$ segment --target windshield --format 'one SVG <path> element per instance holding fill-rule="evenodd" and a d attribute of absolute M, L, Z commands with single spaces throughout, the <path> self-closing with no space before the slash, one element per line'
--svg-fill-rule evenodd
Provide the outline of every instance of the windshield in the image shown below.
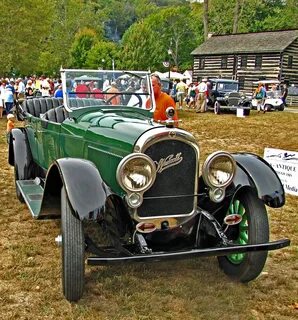
<path fill-rule="evenodd" d="M 70 111 L 75 108 L 91 106 L 127 106 L 146 109 L 152 109 L 152 99 L 150 99 L 152 90 L 150 79 L 150 73 L 142 71 L 129 71 L 107 70 L 61 70 L 63 93 L 63 98 L 66 109 Z"/>
<path fill-rule="evenodd" d="M 266 97 L 269 98 L 279 98 L 281 96 L 281 92 L 279 90 L 275 90 L 273 91 L 267 91 L 266 93 Z"/>
<path fill-rule="evenodd" d="M 213 88 L 214 86 L 214 90 L 230 92 L 233 91 L 238 91 L 238 83 L 236 82 L 216 82 L 218 83 L 214 83 Z"/>

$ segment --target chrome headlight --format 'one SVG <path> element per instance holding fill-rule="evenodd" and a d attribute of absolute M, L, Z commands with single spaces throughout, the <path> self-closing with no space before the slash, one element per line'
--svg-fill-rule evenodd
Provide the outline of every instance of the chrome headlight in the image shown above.
<path fill-rule="evenodd" d="M 130 193 L 133 192 L 138 192 L 142 193 L 149 189 L 155 181 L 156 173 L 156 166 L 151 158 L 150 158 L 144 154 L 134 153 L 129 155 L 122 159 L 118 166 L 116 175 L 119 185 L 126 191 Z"/>
<path fill-rule="evenodd" d="M 232 181 L 234 177 L 236 169 L 236 165 L 235 161 L 232 156 L 228 153 L 221 151 L 212 154 L 207 158 L 203 166 L 203 177 L 204 181 L 211 189 L 209 194 L 212 200 L 216 202 L 222 201 L 225 195 L 225 189 Z"/>

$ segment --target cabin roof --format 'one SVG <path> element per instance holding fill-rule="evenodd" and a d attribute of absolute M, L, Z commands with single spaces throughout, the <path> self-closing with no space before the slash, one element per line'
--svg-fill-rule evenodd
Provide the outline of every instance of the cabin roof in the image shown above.
<path fill-rule="evenodd" d="M 275 52 L 279 53 L 283 51 L 294 41 L 298 38 L 298 29 L 294 30 L 272 31 L 253 33 L 243 33 L 227 35 L 213 35 L 191 53 L 193 55 L 217 55 L 224 54 L 247 53 L 262 53 Z"/>

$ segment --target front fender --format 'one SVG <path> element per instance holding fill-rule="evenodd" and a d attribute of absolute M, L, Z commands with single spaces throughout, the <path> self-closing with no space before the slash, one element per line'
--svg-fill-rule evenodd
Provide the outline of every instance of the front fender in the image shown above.
<path fill-rule="evenodd" d="M 60 215 L 60 194 L 62 186 L 65 186 L 67 196 L 75 216 L 81 220 L 86 219 L 97 219 L 103 212 L 107 198 L 112 194 L 109 188 L 103 181 L 99 172 L 93 163 L 87 160 L 72 158 L 63 158 L 57 160 L 52 164 L 47 173 L 44 191 L 44 195 L 40 212 L 40 216 L 44 216 L 49 215 L 49 211 L 54 208 L 56 209 L 57 215 Z"/>
<path fill-rule="evenodd" d="M 262 158 L 254 154 L 248 153 L 234 153 L 232 155 L 236 161 L 237 165 L 241 170 L 237 173 L 233 182 L 236 188 L 239 186 L 246 186 L 255 187 L 257 193 L 260 199 L 262 199 L 266 205 L 276 208 L 285 205 L 285 194 L 283 186 L 277 174 L 271 166 Z"/>

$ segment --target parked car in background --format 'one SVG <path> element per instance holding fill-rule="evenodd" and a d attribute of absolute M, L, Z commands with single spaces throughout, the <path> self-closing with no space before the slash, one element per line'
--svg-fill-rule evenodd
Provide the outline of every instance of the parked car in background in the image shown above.
<path fill-rule="evenodd" d="M 152 121 L 155 103 L 150 73 L 138 71 L 94 70 L 61 70 L 64 100 L 52 98 L 37 98 L 26 100 L 17 108 L 18 118 L 24 120 L 24 126 L 12 130 L 9 141 L 9 163 L 14 169 L 17 198 L 26 203 L 34 219 L 61 219 L 61 230 L 55 241 L 62 249 L 62 286 L 64 295 L 68 301 L 78 301 L 83 294 L 85 278 L 85 264 L 96 265 L 172 260 L 203 256 L 214 256 L 218 258 L 220 268 L 233 279 L 242 282 L 249 282 L 260 274 L 266 262 L 268 251 L 278 249 L 290 245 L 288 238 L 269 242 L 269 223 L 265 204 L 275 209 L 285 204 L 285 193 L 279 177 L 270 165 L 259 156 L 249 153 L 230 153 L 219 150 L 212 153 L 205 159 L 200 158 L 199 145 L 193 135 L 183 129 L 175 127 L 174 115 L 176 110 L 171 106 L 166 110 L 167 120 L 160 122 Z M 89 90 L 90 79 L 95 79 L 100 93 Z M 87 91 L 75 91 L 79 84 Z M 109 84 L 106 91 L 101 86 L 105 83 Z M 140 90 L 144 84 L 146 89 Z M 134 102 L 129 104 L 133 96 Z"/>
<path fill-rule="evenodd" d="M 291 105 L 293 105 L 297 106 L 298 104 L 298 87 L 293 85 L 290 85 L 288 88 L 287 105 L 293 106 Z"/>
<path fill-rule="evenodd" d="M 280 84 L 280 82 L 276 80 L 259 80 L 261 81 L 253 82 L 253 83 L 256 87 L 261 83 L 265 86 L 266 90 L 266 95 L 262 104 L 261 109 L 267 111 L 283 111 L 285 107 L 285 106 L 282 99 L 281 98 L 282 94 L 278 87 Z M 257 100 L 253 98 L 252 101 L 252 109 L 257 109 Z"/>
<path fill-rule="evenodd" d="M 212 87 L 211 91 L 209 92 L 209 96 L 207 104 L 207 109 L 214 111 L 215 114 L 219 114 L 226 111 L 232 112 L 236 113 L 239 108 L 243 109 L 243 115 L 249 115 L 251 108 L 251 100 L 243 93 L 239 92 L 239 82 L 234 80 L 228 79 L 209 79 L 208 82 L 210 82 Z"/>

